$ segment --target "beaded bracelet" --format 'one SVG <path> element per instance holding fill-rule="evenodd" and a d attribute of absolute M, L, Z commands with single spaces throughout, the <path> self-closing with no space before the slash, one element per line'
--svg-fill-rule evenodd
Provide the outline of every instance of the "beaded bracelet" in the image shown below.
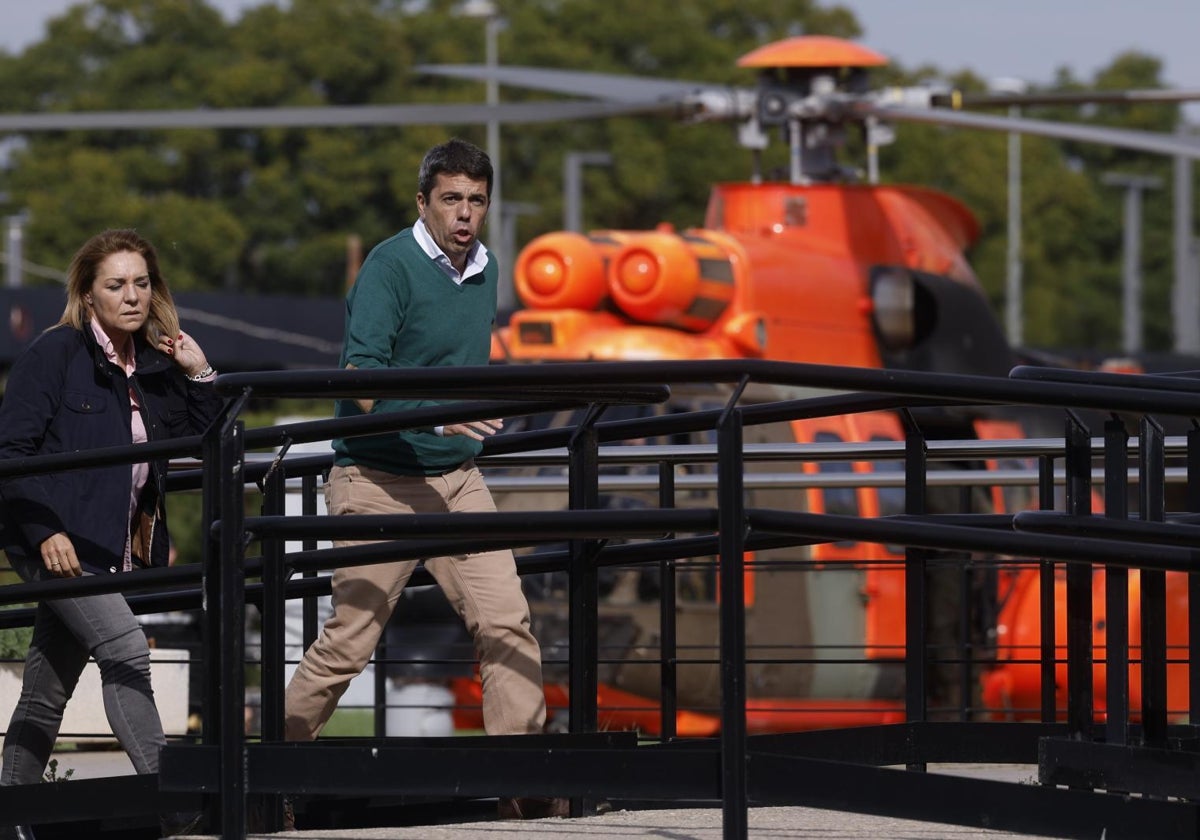
<path fill-rule="evenodd" d="M 202 371 L 195 375 L 186 375 L 188 380 L 195 382 L 200 382 L 215 374 L 215 370 L 211 365 L 207 365 Z"/>

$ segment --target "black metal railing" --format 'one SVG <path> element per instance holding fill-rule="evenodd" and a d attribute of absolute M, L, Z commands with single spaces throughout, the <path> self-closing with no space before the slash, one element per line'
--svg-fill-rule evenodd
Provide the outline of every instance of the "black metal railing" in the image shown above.
<path fill-rule="evenodd" d="M 156 457 L 201 456 L 206 553 L 202 569 L 149 570 L 146 574 L 4 587 L 0 603 L 201 583 L 205 610 L 205 703 L 203 744 L 167 747 L 158 781 L 160 797 L 204 794 L 226 837 L 245 837 L 247 797 L 299 793 L 430 796 L 569 795 L 577 805 L 599 798 L 720 802 L 725 838 L 747 837 L 749 804 L 793 802 L 1071 836 L 1193 836 L 1196 825 L 1195 738 L 1191 728 L 1168 724 L 1163 572 L 1184 572 L 1195 593 L 1195 546 L 1200 529 L 1186 513 L 1200 509 L 1200 435 L 1186 436 L 1186 511 L 1166 509 L 1167 446 L 1156 416 L 1192 418 L 1200 413 L 1200 390 L 1183 378 L 1072 375 L 1031 378 L 1025 368 L 1004 379 L 760 362 L 599 364 L 448 370 L 288 372 L 221 376 L 216 387 L 232 399 L 225 416 L 205 437 L 154 445 Z M 291 577 L 340 566 L 495 546 L 525 547 L 566 541 L 565 553 L 522 562 L 522 571 L 555 568 L 569 577 L 569 735 L 474 739 L 374 739 L 359 743 L 282 744 L 282 606 L 286 598 L 321 591 L 322 579 Z M 844 539 L 903 546 L 907 604 L 904 699 L 907 723 L 891 727 L 751 737 L 746 728 L 745 552 L 765 546 L 801 546 Z M 293 466 L 285 451 L 294 443 L 426 425 L 595 405 L 575 427 L 516 434 L 489 443 L 488 453 L 567 448 L 569 509 L 526 514 L 384 517 L 285 517 L 280 502 L 287 478 L 320 470 L 320 458 Z M 1054 573 L 1060 563 L 1067 569 L 1067 721 L 1059 724 L 1054 691 L 1057 650 L 1053 633 L 1042 633 L 1041 724 L 929 720 L 925 578 L 934 551 L 1027 558 L 1041 568 L 1041 626 L 1054 628 Z M 664 605 L 661 646 L 664 739 L 653 745 L 597 732 L 597 571 L 607 563 L 655 564 L 669 580 L 675 559 L 718 555 L 721 731 L 714 741 L 688 742 L 670 737 L 677 656 Z M 745 427 L 863 411 L 903 411 L 905 514 L 871 518 L 746 505 Z M 924 508 L 934 442 L 921 427 L 921 410 L 995 405 L 1067 409 L 1063 442 L 1037 446 L 1039 510 L 1003 516 L 930 514 Z M 715 437 L 716 486 L 711 505 L 676 508 L 673 470 L 658 462 L 660 504 L 651 510 L 598 510 L 600 443 L 700 431 Z M 251 397 L 376 397 L 385 395 L 454 401 L 408 413 L 245 429 L 238 416 Z M 723 408 L 603 423 L 601 405 L 666 400 L 663 384 L 725 385 Z M 259 601 L 263 620 L 262 743 L 248 743 L 244 727 L 245 604 Z M 1123 681 L 1130 654 L 1121 621 L 1123 571 L 1138 569 L 1142 585 L 1142 707 L 1136 725 Z M 1010 785 L 883 769 L 886 764 L 921 770 L 932 761 L 1038 762 L 1042 785 Z M 1101 566 L 1111 587 L 1105 660 L 1110 675 L 1104 727 L 1094 723 L 1092 568 Z M 141 460 L 151 453 L 145 446 L 0 462 L 0 476 Z M 1097 451 L 1082 410 L 1140 416 L 1137 447 L 1130 447 L 1114 419 L 1103 437 L 1105 518 L 1089 515 Z M 35 820 L 50 808 L 38 793 L 0 791 L 1 812 Z M 824 390 L 819 396 L 743 405 L 742 391 L 752 385 Z M 1139 521 L 1122 516 L 1129 451 L 1136 451 Z M 378 546 L 317 550 L 316 539 L 386 539 Z M 262 489 L 263 515 L 245 516 L 247 481 Z M 271 445 L 283 450 L 270 464 L 251 464 L 246 451 Z M 1055 511 L 1055 461 L 1064 466 L 1065 508 Z M 84 802 L 96 788 L 81 785 L 79 814 L 96 804 Z M 1189 648 L 1186 655 L 1192 689 L 1199 683 Z M 256 539 L 262 556 L 248 559 L 245 547 Z M 301 552 L 284 552 L 285 540 L 303 541 Z M 631 536 L 643 541 L 618 547 L 606 543 Z M 1108 790 L 1144 792 L 1145 797 L 1117 796 Z M 194 590 L 155 598 L 195 598 Z"/>

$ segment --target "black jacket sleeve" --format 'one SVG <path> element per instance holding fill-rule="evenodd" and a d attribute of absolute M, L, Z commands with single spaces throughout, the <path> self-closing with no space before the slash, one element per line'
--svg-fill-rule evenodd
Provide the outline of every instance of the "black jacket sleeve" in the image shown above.
<path fill-rule="evenodd" d="M 38 341 L 19 357 L 10 372 L 3 401 L 0 405 L 0 459 L 34 456 L 42 452 L 47 431 L 60 406 L 70 349 L 61 342 Z M 0 497 L 4 501 L 9 526 L 20 530 L 28 546 L 36 547 L 48 537 L 65 529 L 55 510 L 49 474 L 8 476 L 0 480 Z"/>

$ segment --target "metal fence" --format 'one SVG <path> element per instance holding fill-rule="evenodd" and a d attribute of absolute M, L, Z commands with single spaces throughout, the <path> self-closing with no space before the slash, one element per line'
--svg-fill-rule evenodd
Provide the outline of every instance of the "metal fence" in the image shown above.
<path fill-rule="evenodd" d="M 1196 738 L 1193 726 L 1200 685 L 1190 657 L 1200 620 L 1190 620 L 1187 649 L 1167 654 L 1164 575 L 1184 572 L 1190 594 L 1197 592 L 1194 559 L 1200 498 L 1200 430 L 1169 437 L 1155 417 L 1190 419 L 1200 413 L 1200 392 L 1187 377 L 1118 376 L 1019 369 L 1002 379 L 761 362 L 575 364 L 447 370 L 319 371 L 225 375 L 216 384 L 231 399 L 222 421 L 201 438 L 0 463 L 0 475 L 85 467 L 158 457 L 199 457 L 201 468 L 175 480 L 203 492 L 205 556 L 202 567 L 4 587 L 0 605 L 104 591 L 142 592 L 146 610 L 203 604 L 203 732 L 198 742 L 167 746 L 158 778 L 75 781 L 61 791 L 0 789 L 0 812 L 15 822 L 129 818 L 204 802 L 225 837 L 244 837 L 249 802 L 275 820 L 282 793 L 403 806 L 438 798 L 538 795 L 570 796 L 577 816 L 596 800 L 721 803 L 725 838 L 747 837 L 750 804 L 802 804 L 1072 837 L 1196 836 Z M 520 549 L 559 543 L 567 547 L 521 559 L 522 573 L 558 570 L 568 579 L 568 733 L 515 738 L 381 738 L 283 744 L 284 602 L 321 593 L 328 581 L 304 575 L 334 567 L 502 546 Z M 903 546 L 905 617 L 901 724 L 761 735 L 748 733 L 746 552 L 841 541 Z M 489 458 L 565 459 L 567 510 L 395 517 L 283 515 L 287 479 L 301 477 L 310 496 L 327 458 L 286 456 L 293 443 L 442 423 L 572 409 L 583 412 L 575 425 L 507 435 L 489 442 Z M 1043 698 L 1034 722 L 982 721 L 969 701 L 948 719 L 929 713 L 930 645 L 926 580 L 933 564 L 976 563 L 981 555 L 1037 564 L 1041 582 L 1040 624 L 1053 628 L 1055 567 L 1066 569 L 1066 709 L 1057 709 L 1055 634 L 1044 632 L 1038 657 Z M 680 561 L 716 555 L 720 734 L 702 739 L 674 737 L 673 680 L 682 661 L 671 631 L 674 586 L 661 585 L 662 736 L 649 742 L 629 733 L 599 731 L 599 575 L 605 567 L 653 564 L 669 577 Z M 900 413 L 905 440 L 843 447 L 798 446 L 808 460 L 903 458 L 903 472 L 874 480 L 893 484 L 903 474 L 904 513 L 870 518 L 748 504 L 747 458 L 791 459 L 796 450 L 755 451 L 744 444 L 747 427 L 878 410 Z M 928 512 L 927 489 L 939 483 L 1020 484 L 1032 476 L 1021 470 L 969 477 L 931 469 L 931 461 L 995 458 L 1007 454 L 1036 461 L 1038 510 L 1004 514 Z M 920 420 L 928 410 L 972 411 L 972 405 L 1062 409 L 1063 437 L 1007 443 L 929 440 Z M 253 397 L 385 397 L 449 401 L 408 413 L 295 423 L 247 431 L 239 416 Z M 710 451 L 647 448 L 603 457 L 647 459 L 659 505 L 631 510 L 600 510 L 602 444 L 699 432 L 713 440 Z M 719 408 L 604 423 L 603 406 L 664 402 L 665 386 L 719 385 L 725 397 Z M 246 738 L 246 603 L 262 610 L 261 738 Z M 1039 785 L 1023 785 L 919 772 L 930 762 L 1030 763 L 1039 765 Z M 1095 716 L 1092 575 L 1101 566 L 1107 582 L 1104 717 Z M 1128 570 L 1139 570 L 1141 592 L 1140 709 L 1129 708 Z M 679 507 L 674 462 L 711 462 L 703 504 Z M 1166 673 L 1170 664 L 1186 666 L 1190 708 L 1169 710 Z M 377 546 L 317 550 L 316 539 L 383 539 Z M 952 657 L 970 682 L 976 654 L 965 644 Z M 262 515 L 246 515 L 247 484 L 260 488 Z M 751 404 L 742 398 L 759 385 L 784 396 Z M 1105 516 L 1091 515 L 1094 479 L 1101 478 Z M 1167 509 L 1168 480 L 1183 487 L 1181 507 Z M 280 453 L 264 464 L 246 454 L 270 446 Z M 1127 516 L 1130 492 L 1136 493 L 1138 519 Z M 0 626 L 22 621 L 17 609 Z M 1104 425 L 1096 440 L 1087 422 Z"/>

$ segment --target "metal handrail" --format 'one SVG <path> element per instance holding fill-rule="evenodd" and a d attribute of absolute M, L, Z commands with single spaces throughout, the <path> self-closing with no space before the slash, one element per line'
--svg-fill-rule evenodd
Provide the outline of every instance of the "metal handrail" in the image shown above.
<path fill-rule="evenodd" d="M 853 483 L 894 487 L 978 480 L 980 484 L 1033 483 L 1032 470 L 934 470 L 911 475 L 920 423 L 909 423 L 910 441 L 861 445 L 742 446 L 741 426 L 854 412 L 948 407 L 958 413 L 993 404 L 1079 408 L 1189 416 L 1200 414 L 1200 391 L 1179 383 L 1137 382 L 1135 388 L 1110 380 L 1034 381 L 756 361 L 589 363 L 506 368 L 270 372 L 218 376 L 217 390 L 239 399 L 230 416 L 204 438 L 0 463 L 0 476 L 133 461 L 200 451 L 207 512 L 221 551 L 210 553 L 203 575 L 209 607 L 232 608 L 208 651 L 220 677 L 240 674 L 240 609 L 251 592 L 245 580 L 254 562 L 244 556 L 247 535 L 271 540 L 353 534 L 421 536 L 405 545 L 420 552 L 451 538 L 524 544 L 569 537 L 577 544 L 629 532 L 631 523 L 645 537 L 662 531 L 715 530 L 715 536 L 678 538 L 628 547 L 622 561 L 651 562 L 686 545 L 721 554 L 722 667 L 726 698 L 720 760 L 727 837 L 745 837 L 747 743 L 736 725 L 744 710 L 745 641 L 740 623 L 738 589 L 745 549 L 766 540 L 784 546 L 849 538 L 927 548 L 942 547 L 1061 559 L 1073 564 L 1192 571 L 1191 549 L 1157 544 L 1134 521 L 1107 540 L 1005 530 L 977 521 L 913 515 L 874 519 L 741 507 L 743 488 L 759 486 L 843 486 L 825 476 L 762 477 L 744 473 L 745 461 L 878 461 L 906 457 L 908 476 L 855 474 Z M 807 395 L 763 404 L 738 404 L 735 391 L 726 390 L 724 407 L 644 420 L 599 422 L 585 448 L 571 447 L 571 459 L 595 473 L 594 465 L 707 463 L 718 465 L 716 483 L 694 485 L 717 493 L 717 507 L 641 512 L 578 509 L 539 518 L 540 529 L 519 519 L 529 514 L 459 514 L 452 522 L 434 517 L 387 523 L 345 517 L 296 523 L 279 516 L 241 518 L 245 482 L 290 465 L 287 455 L 261 465 L 249 463 L 244 450 L 352 434 L 374 434 L 440 422 L 584 407 L 595 399 L 646 403 L 667 392 L 649 383 L 771 385 L 783 396 Z M 311 421 L 245 431 L 236 416 L 250 396 L 390 396 L 455 401 L 399 414 Z M 240 720 L 234 720 L 243 684 L 235 677 L 220 698 L 220 792 L 227 837 L 244 836 L 245 750 Z M 1045 465 L 1069 451 L 1062 440 L 1034 441 L 920 442 L 925 461 L 1036 459 L 1041 492 L 1057 478 Z M 581 441 L 575 429 L 518 433 L 489 441 L 480 463 L 499 468 L 546 465 L 562 452 L 500 457 L 508 449 L 563 447 Z M 718 447 L 671 451 L 597 446 L 602 441 L 690 431 L 717 431 Z M 621 484 L 627 477 L 595 476 L 590 486 L 565 485 L 572 498 L 616 488 L 659 489 L 661 474 Z M 364 559 L 344 550 L 306 551 L 281 562 L 348 566 Z M 1075 460 L 1061 476 L 1073 488 L 1107 474 L 1080 469 L 1080 441 L 1073 441 Z M 1183 438 L 1162 445 L 1166 458 L 1192 454 Z M 321 469 L 326 460 L 309 456 L 298 469 L 309 474 Z M 604 551 L 570 555 L 577 569 L 580 557 L 599 564 Z M 673 476 L 675 490 L 692 488 L 692 476 Z M 1104 451 L 1093 438 L 1082 460 Z M 274 572 L 280 560 L 264 551 L 264 562 Z M 265 605 L 287 596 L 278 591 L 263 595 Z M 182 486 L 195 478 L 191 472 L 171 477 Z M 81 584 L 52 582 L 43 593 Z M 1166 473 L 1178 481 L 1186 475 L 1179 469 Z"/>

